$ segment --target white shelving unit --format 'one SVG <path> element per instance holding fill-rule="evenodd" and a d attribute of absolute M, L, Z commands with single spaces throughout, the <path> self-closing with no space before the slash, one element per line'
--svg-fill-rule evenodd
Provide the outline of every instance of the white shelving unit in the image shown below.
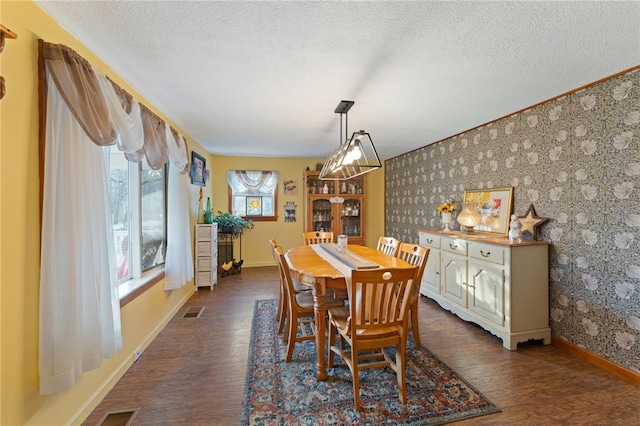
<path fill-rule="evenodd" d="M 199 287 L 204 287 L 208 286 L 212 291 L 217 281 L 217 266 L 218 246 L 217 242 L 218 238 L 217 223 L 211 224 L 197 224 L 195 232 L 195 286 L 197 291 Z"/>

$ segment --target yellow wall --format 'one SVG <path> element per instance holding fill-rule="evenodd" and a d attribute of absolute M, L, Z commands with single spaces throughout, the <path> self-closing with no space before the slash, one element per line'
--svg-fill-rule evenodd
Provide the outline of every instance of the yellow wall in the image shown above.
<path fill-rule="evenodd" d="M 7 93 L 0 103 L 0 415 L 0 425 L 49 425 L 80 424 L 132 363 L 134 350 L 146 347 L 194 291 L 191 285 L 169 293 L 163 291 L 163 280 L 122 309 L 122 328 L 124 349 L 107 361 L 98 369 L 84 374 L 72 389 L 50 396 L 40 396 L 39 390 L 38 355 L 39 311 L 39 220 L 37 39 L 64 44 L 73 49 L 185 135 L 179 128 L 116 75 L 90 51 L 67 33 L 32 1 L 1 1 L 0 22 L 18 34 L 18 39 L 8 40 L 0 59 L 0 74 L 6 79 Z M 230 169 L 268 169 L 280 171 L 282 178 L 293 177 L 303 184 L 302 172 L 306 166 L 314 167 L 317 159 L 290 159 L 223 157 L 211 156 L 198 144 L 187 137 L 190 148 L 205 156 L 213 178 L 204 189 L 204 197 L 213 196 L 214 211 L 228 209 L 225 170 Z M 281 212 L 286 199 L 298 203 L 298 223 L 284 223 L 282 216 L 277 223 L 259 223 L 243 240 L 243 256 L 247 266 L 273 265 L 273 260 L 267 246 L 268 239 L 274 237 L 286 248 L 299 244 L 303 225 L 303 207 L 302 190 L 295 196 L 279 196 L 278 207 Z M 366 220 L 367 245 L 373 246 L 384 229 L 384 172 L 379 170 L 367 175 L 368 197 Z M 195 222 L 200 187 L 189 185 L 191 221 Z"/>
<path fill-rule="evenodd" d="M 305 183 L 303 174 L 306 167 L 314 169 L 317 162 L 321 162 L 325 159 L 293 158 L 231 157 L 213 155 L 211 165 L 207 164 L 211 171 L 213 186 L 212 208 L 214 212 L 221 211 L 229 211 L 228 188 L 226 174 L 228 170 L 261 170 L 278 171 L 280 179 L 277 204 L 278 222 L 255 222 L 255 228 L 242 236 L 242 257 L 244 261 L 243 267 L 275 265 L 268 241 L 273 237 L 286 250 L 301 243 L 304 226 L 304 187 Z M 380 169 L 365 175 L 366 198 L 365 215 L 365 245 L 375 247 L 379 237 L 384 231 L 384 169 Z M 297 206 L 297 222 L 284 223 L 284 206 L 286 201 L 293 201 Z M 286 178 L 298 179 L 298 195 L 283 195 L 281 182 Z M 234 257 L 239 258 L 239 242 L 236 240 L 234 247 Z"/>
<path fill-rule="evenodd" d="M 0 22 L 18 34 L 17 40 L 9 39 L 0 58 L 0 73 L 6 80 L 7 94 L 0 102 L 0 295 L 0 425 L 45 424 L 49 425 L 80 424 L 102 397 L 132 363 L 134 350 L 147 345 L 192 293 L 193 286 L 189 285 L 168 294 L 163 291 L 163 281 L 122 309 L 122 321 L 124 349 L 97 370 L 84 374 L 72 389 L 50 396 L 40 396 L 39 391 L 38 357 L 39 263 L 39 219 L 37 42 L 39 38 L 49 42 L 65 44 L 76 51 L 146 105 L 153 109 L 152 105 L 125 83 L 94 55 L 62 29 L 32 1 L 1 1 Z M 197 204 L 197 187 L 190 185 L 191 206 L 194 220 Z M 205 152 L 198 144 L 189 140 L 190 148 Z M 156 110 L 158 114 L 177 127 Z"/>

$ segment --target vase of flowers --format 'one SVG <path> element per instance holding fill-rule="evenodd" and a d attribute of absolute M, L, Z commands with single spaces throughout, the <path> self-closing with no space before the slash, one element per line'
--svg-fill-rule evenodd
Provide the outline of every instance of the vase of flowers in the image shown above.
<path fill-rule="evenodd" d="M 443 203 L 438 206 L 438 210 L 441 215 L 441 219 L 444 231 L 451 231 L 450 227 L 452 222 L 452 217 L 456 210 L 456 204 L 452 199 Z"/>

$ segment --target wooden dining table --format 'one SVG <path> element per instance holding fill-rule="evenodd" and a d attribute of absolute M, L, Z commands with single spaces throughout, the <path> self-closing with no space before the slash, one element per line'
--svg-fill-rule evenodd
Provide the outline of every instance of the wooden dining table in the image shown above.
<path fill-rule="evenodd" d="M 326 345 L 326 335 L 327 309 L 324 302 L 327 291 L 332 289 L 341 290 L 346 290 L 346 279 L 342 273 L 319 255 L 311 245 L 295 247 L 289 250 L 285 255 L 287 261 L 293 277 L 303 284 L 311 286 L 314 300 L 314 311 L 316 328 L 315 335 L 317 353 L 316 376 L 318 380 L 326 380 L 327 376 Z M 374 263 L 383 268 L 414 268 L 416 267 L 398 258 L 390 256 L 369 247 L 357 245 L 348 245 L 346 250 Z M 314 277 L 310 284 L 308 277 Z"/>

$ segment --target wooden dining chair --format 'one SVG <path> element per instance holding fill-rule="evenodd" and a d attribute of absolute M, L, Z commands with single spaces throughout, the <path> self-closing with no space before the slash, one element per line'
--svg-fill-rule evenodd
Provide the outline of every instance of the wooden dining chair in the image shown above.
<path fill-rule="evenodd" d="M 279 297 L 276 318 L 278 322 L 278 334 L 281 334 L 284 330 L 284 325 L 285 325 L 288 307 L 288 298 L 285 287 L 283 274 L 279 273 L 280 282 L 279 289 Z M 280 273 L 279 261 L 277 253 L 275 249 L 280 246 L 277 243 L 276 239 L 273 238 L 269 240 L 272 248 L 272 253 L 277 266 Z"/>
<path fill-rule="evenodd" d="M 286 362 L 290 362 L 292 357 L 295 343 L 306 340 L 315 340 L 314 303 L 312 292 L 308 291 L 296 292 L 293 283 L 293 279 L 283 251 L 281 247 L 275 247 L 273 251 L 277 254 L 279 267 L 284 280 L 286 293 L 288 297 L 287 309 L 287 326 L 286 339 L 287 343 Z M 324 300 L 324 304 L 328 307 L 335 307 L 344 306 L 344 301 L 336 299 L 327 295 Z M 313 281 L 314 277 L 307 277 L 309 284 Z"/>
<path fill-rule="evenodd" d="M 377 250 L 388 255 L 392 256 L 396 256 L 399 247 L 401 243 L 401 241 L 392 237 L 381 236 L 378 241 Z"/>
<path fill-rule="evenodd" d="M 421 346 L 418 323 L 419 290 L 430 251 L 430 249 L 417 244 L 405 243 L 401 243 L 397 255 L 397 257 L 417 267 L 415 279 L 416 283 L 414 294 L 412 294 L 408 326 L 414 337 L 415 345 L 419 349 Z"/>
<path fill-rule="evenodd" d="M 279 257 L 276 247 L 280 247 L 275 239 L 269 240 L 274 258 L 279 271 L 280 282 L 278 306 L 276 318 L 278 322 L 278 334 L 284 333 L 288 312 L 288 299 L 289 297 L 286 289 L 285 278 L 280 269 L 279 264 Z M 296 293 L 299 292 L 306 291 L 311 292 L 311 286 L 307 285 L 304 285 L 297 280 L 293 279 L 293 286 Z"/>
<path fill-rule="evenodd" d="M 321 243 L 329 243 L 333 242 L 333 232 L 309 231 L 311 232 L 303 232 L 302 235 L 304 245 L 316 244 Z"/>
<path fill-rule="evenodd" d="M 373 270 L 354 270 L 349 285 L 349 308 L 329 308 L 329 346 L 328 367 L 333 367 L 333 353 L 339 355 L 351 370 L 353 381 L 354 402 L 356 410 L 361 411 L 359 384 L 359 371 L 363 369 L 388 366 L 396 372 L 399 398 L 402 403 L 407 403 L 405 373 L 408 312 L 413 291 L 416 284 L 414 268 L 410 269 L 393 268 L 389 269 L 382 268 Z M 385 348 L 396 346 L 396 356 L 393 360 Z M 339 335 L 340 345 L 335 344 L 336 335 Z M 349 349 L 345 349 L 344 341 L 349 344 Z"/>

